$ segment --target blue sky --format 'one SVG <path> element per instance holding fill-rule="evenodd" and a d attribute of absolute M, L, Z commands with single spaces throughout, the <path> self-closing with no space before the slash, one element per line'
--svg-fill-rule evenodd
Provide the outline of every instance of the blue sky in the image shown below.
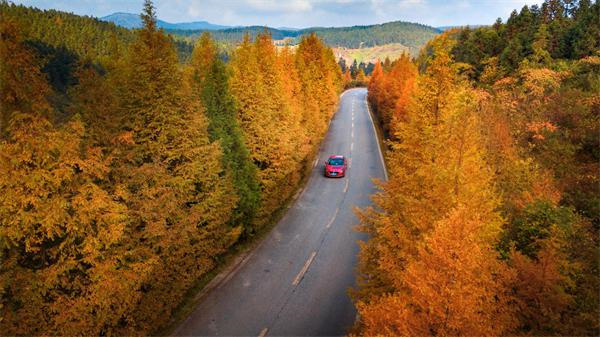
<path fill-rule="evenodd" d="M 505 20 L 513 9 L 519 9 L 526 5 L 539 4 L 542 0 L 392 0 L 154 0 L 159 19 L 171 22 L 206 21 L 213 23 L 227 25 L 265 25 L 276 27 L 345 26 L 373 24 L 399 20 L 422 23 L 434 26 L 492 24 L 498 16 Z M 12 2 L 45 9 L 58 9 L 82 15 L 88 15 L 100 17 L 116 12 L 140 13 L 143 0 L 16 0 Z"/>

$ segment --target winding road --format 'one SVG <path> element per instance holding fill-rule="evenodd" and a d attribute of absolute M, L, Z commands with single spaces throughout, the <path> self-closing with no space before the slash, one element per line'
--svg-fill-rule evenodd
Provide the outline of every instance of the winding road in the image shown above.
<path fill-rule="evenodd" d="M 343 335 L 355 320 L 356 312 L 347 290 L 355 284 L 355 267 L 357 263 L 358 240 L 365 240 L 365 235 L 354 230 L 358 221 L 353 211 L 353 207 L 364 207 L 370 204 L 370 195 L 376 190 L 371 178 L 386 179 L 386 174 L 375 132 L 366 102 L 367 89 L 351 89 L 342 94 L 338 111 L 333 118 L 308 182 L 286 214 L 253 252 L 248 255 L 240 265 L 217 286 L 205 294 L 194 311 L 172 334 L 179 336 L 320 336 Z M 323 177 L 324 161 L 331 154 L 341 154 L 347 156 L 350 161 L 346 177 L 334 179 Z"/>

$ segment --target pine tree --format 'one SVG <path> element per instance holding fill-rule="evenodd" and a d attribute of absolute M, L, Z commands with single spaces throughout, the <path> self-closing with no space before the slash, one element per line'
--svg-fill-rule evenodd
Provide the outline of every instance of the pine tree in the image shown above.
<path fill-rule="evenodd" d="M 223 168 L 232 175 L 232 182 L 239 198 L 234 217 L 234 223 L 239 224 L 250 225 L 259 206 L 259 188 L 256 176 L 256 169 L 249 159 L 249 154 L 238 122 L 234 99 L 229 90 L 229 81 L 225 66 L 218 56 L 216 48 L 209 34 L 205 33 L 201 37 L 195 47 L 191 62 L 195 90 L 199 91 L 199 98 L 202 102 L 209 122 L 208 126 L 209 138 L 211 142 L 218 141 L 223 151 Z"/>
<path fill-rule="evenodd" d="M 381 103 L 380 102 L 382 93 L 381 92 L 383 86 L 384 76 L 383 70 L 381 62 L 377 61 L 375 64 L 368 87 L 368 100 L 375 113 L 379 116 L 378 109 Z"/>
<path fill-rule="evenodd" d="M 262 205 L 258 221 L 265 221 L 267 216 L 291 193 L 294 182 L 285 180 L 286 175 L 290 173 L 286 166 L 294 163 L 291 157 L 291 136 L 288 132 L 290 126 L 288 122 L 289 112 L 283 101 L 284 97 L 282 91 L 283 85 L 281 75 L 277 69 L 278 57 L 269 35 L 260 34 L 254 43 L 250 43 L 248 35 L 244 40 L 233 56 L 232 65 L 231 91 L 236 99 L 240 124 L 244 132 L 250 153 L 250 157 L 257 168 L 257 172 L 261 187 Z"/>
<path fill-rule="evenodd" d="M 116 191 L 128 208 L 131 220 L 127 228 L 128 242 L 123 248 L 133 258 L 123 262 L 125 268 L 139 268 L 144 270 L 136 275 L 144 290 L 139 301 L 128 308 L 128 315 L 135 318 L 135 324 L 115 328 L 114 333 L 130 334 L 136 331 L 147 331 L 169 317 L 170 313 L 191 283 L 214 267 L 216 257 L 236 241 L 242 229 L 228 226 L 233 208 L 237 200 L 230 180 L 223 179 L 222 154 L 219 143 L 210 143 L 206 119 L 199 100 L 195 98 L 189 82 L 184 80 L 178 65 L 177 55 L 170 39 L 162 31 L 156 30 L 154 10 L 151 1 L 146 1 L 143 16 L 145 26 L 137 32 L 137 39 L 130 47 L 125 64 L 126 80 L 122 89 L 122 129 L 117 139 L 120 143 L 117 168 L 114 173 Z"/>
<path fill-rule="evenodd" d="M 336 106 L 338 92 L 341 88 L 341 72 L 335 61 L 334 55 L 330 48 L 326 47 L 320 39 L 314 34 L 310 34 L 302 39 L 296 51 L 296 64 L 299 74 L 300 81 L 303 92 L 303 98 L 302 102 L 305 109 L 303 122 L 311 131 L 311 140 L 313 144 L 323 135 Z"/>

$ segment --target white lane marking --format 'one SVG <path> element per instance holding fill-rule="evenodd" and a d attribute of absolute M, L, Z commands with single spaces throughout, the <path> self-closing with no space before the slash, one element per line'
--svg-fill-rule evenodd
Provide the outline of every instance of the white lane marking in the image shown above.
<path fill-rule="evenodd" d="M 297 286 L 300 282 L 304 276 L 317 253 L 316 251 L 313 251 L 303 267 L 292 283 L 293 286 Z"/>
<path fill-rule="evenodd" d="M 352 158 L 349 158 L 348 167 L 348 169 L 350 169 L 352 165 Z"/>
<path fill-rule="evenodd" d="M 348 191 L 349 181 L 350 180 L 346 179 L 344 190 L 344 194 L 345 193 Z"/>
<path fill-rule="evenodd" d="M 340 209 L 338 208 L 340 207 L 338 207 L 335 212 L 331 219 L 325 227 L 328 228 L 332 225 L 335 220 Z"/>
<path fill-rule="evenodd" d="M 379 153 L 380 160 L 383 167 L 384 174 L 386 182 L 388 179 L 388 174 L 387 170 L 381 149 L 379 145 L 379 141 L 372 117 L 371 118 L 371 113 L 369 105 L 366 99 L 366 97 L 364 102 L 367 108 L 368 113 L 372 126 L 374 134 L 375 139 L 377 144 L 377 148 Z"/>
<path fill-rule="evenodd" d="M 316 159 L 315 157 L 315 161 L 313 167 L 313 168 L 317 166 L 319 160 L 318 156 Z"/>
<path fill-rule="evenodd" d="M 354 143 L 352 142 L 350 146 L 350 150 L 352 153 Z"/>
<path fill-rule="evenodd" d="M 268 328 L 264 328 L 260 333 L 258 336 L 259 337 L 265 337 L 268 331 Z"/>
<path fill-rule="evenodd" d="M 351 137 L 352 138 L 354 138 L 354 124 L 352 124 Z"/>

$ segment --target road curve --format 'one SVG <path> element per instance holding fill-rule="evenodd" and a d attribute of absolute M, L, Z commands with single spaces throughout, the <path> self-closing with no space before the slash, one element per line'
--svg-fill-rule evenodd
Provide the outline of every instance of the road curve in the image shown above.
<path fill-rule="evenodd" d="M 205 295 L 195 310 L 173 333 L 177 336 L 205 335 L 210 336 L 320 336 L 343 335 L 354 322 L 356 311 L 346 289 L 355 285 L 355 267 L 357 262 L 358 240 L 365 240 L 364 234 L 356 232 L 354 228 L 358 221 L 353 211 L 354 206 L 363 207 L 370 204 L 369 196 L 376 190 L 371 178 L 385 179 L 385 171 L 374 129 L 366 105 L 366 89 L 352 89 L 342 94 L 339 108 L 333 118 L 307 185 L 285 215 L 244 263 L 233 275 Z M 345 178 L 330 179 L 323 176 L 324 162 L 329 154 L 342 154 L 350 158 L 350 166 Z"/>

